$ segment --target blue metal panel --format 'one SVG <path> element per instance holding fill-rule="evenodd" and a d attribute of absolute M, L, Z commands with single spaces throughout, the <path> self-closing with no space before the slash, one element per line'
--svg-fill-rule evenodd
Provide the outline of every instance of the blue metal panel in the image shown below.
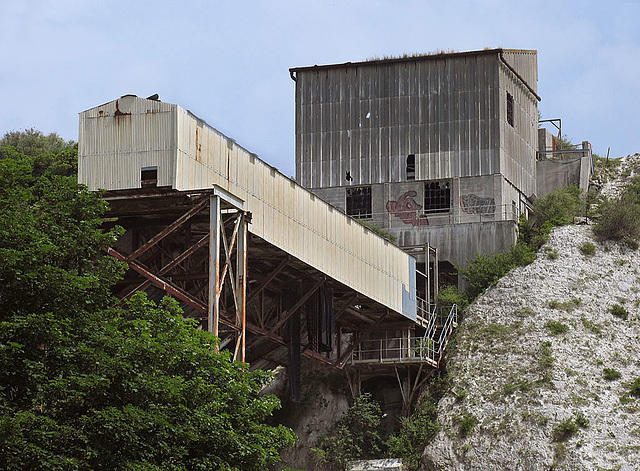
<path fill-rule="evenodd" d="M 409 285 L 408 290 L 405 284 L 403 284 L 403 290 L 402 305 L 403 315 L 413 321 L 417 321 L 417 310 L 416 287 L 416 259 L 411 256 L 408 258 L 409 266 Z"/>

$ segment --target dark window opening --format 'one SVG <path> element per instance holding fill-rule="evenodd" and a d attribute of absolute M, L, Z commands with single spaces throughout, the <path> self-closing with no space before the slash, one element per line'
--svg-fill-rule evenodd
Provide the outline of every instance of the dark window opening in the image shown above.
<path fill-rule="evenodd" d="M 141 187 L 155 187 L 157 184 L 157 167 L 143 167 L 141 170 Z"/>
<path fill-rule="evenodd" d="M 415 156 L 414 154 L 410 154 L 407 158 L 406 163 L 406 179 L 409 180 L 415 180 Z"/>
<path fill-rule="evenodd" d="M 347 215 L 358 218 L 372 218 L 372 204 L 371 187 L 355 187 L 346 189 L 346 209 Z"/>
<path fill-rule="evenodd" d="M 507 120 L 509 124 L 513 127 L 514 125 L 514 102 L 513 97 L 508 91 L 507 93 Z"/>
<path fill-rule="evenodd" d="M 425 183 L 424 206 L 424 213 L 447 212 L 450 210 L 451 202 L 451 190 L 449 181 L 436 181 Z"/>

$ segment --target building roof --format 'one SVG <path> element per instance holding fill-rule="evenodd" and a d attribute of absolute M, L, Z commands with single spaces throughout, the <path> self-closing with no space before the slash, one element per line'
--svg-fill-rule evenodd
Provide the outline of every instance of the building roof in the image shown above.
<path fill-rule="evenodd" d="M 363 61 L 342 63 L 296 67 L 289 69 L 291 73 L 303 71 L 362 66 L 366 65 L 389 64 L 405 62 L 413 62 L 421 60 L 436 60 L 469 56 L 498 54 L 504 52 L 537 53 L 536 50 L 505 49 L 501 48 L 495 48 L 493 49 L 486 49 L 473 51 L 459 52 L 442 52 L 430 54 L 418 55 L 407 55 L 402 57 L 392 58 L 375 59 Z"/>
<path fill-rule="evenodd" d="M 321 65 L 294 67 L 289 69 L 291 77 L 295 82 L 295 74 L 300 72 L 356 67 L 378 65 L 387 65 L 397 63 L 447 59 L 452 58 L 458 58 L 471 56 L 490 55 L 496 55 L 500 57 L 505 65 L 517 76 L 531 93 L 535 96 L 539 102 L 541 98 L 537 94 L 534 88 L 517 72 L 515 68 L 504 59 L 503 53 L 537 54 L 537 50 L 513 49 L 496 48 L 462 52 L 444 52 L 431 54 L 417 55 L 411 55 L 395 58 L 376 59 L 363 61 Z"/>

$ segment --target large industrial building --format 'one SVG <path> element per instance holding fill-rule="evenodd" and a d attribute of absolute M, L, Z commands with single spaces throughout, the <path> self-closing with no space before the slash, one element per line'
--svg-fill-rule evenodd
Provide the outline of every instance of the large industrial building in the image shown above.
<path fill-rule="evenodd" d="M 492 253 L 507 249 L 516 239 L 517 219 L 527 210 L 540 187 L 538 166 L 544 163 L 545 192 L 560 184 L 585 182 L 588 143 L 568 161 L 557 154 L 550 137 L 540 133 L 546 147 L 538 149 L 537 74 L 536 51 L 491 50 L 290 69 L 296 84 L 296 183 L 187 110 L 156 99 L 126 95 L 80 113 L 79 180 L 93 190 L 102 190 L 111 207 L 105 225 L 121 225 L 127 231 L 108 251 L 131 268 L 114 290 L 122 303 L 142 289 L 156 300 L 167 293 L 180 301 L 188 315 L 220 338 L 220 348 L 232 348 L 235 358 L 251 362 L 253 368 L 287 364 L 292 395 L 299 395 L 301 356 L 347 371 L 355 395 L 363 382 L 385 376 L 398 383 L 405 408 L 429 373 L 422 366 L 438 367 L 457 320 L 456 305 L 441 311 L 434 305 L 439 276 L 447 276 L 477 252 Z M 367 220 L 397 237 L 399 248 L 353 219 Z"/>
<path fill-rule="evenodd" d="M 430 247 L 437 249 L 442 277 L 479 253 L 496 253 L 507 249 L 515 242 L 518 217 L 527 212 L 536 197 L 538 136 L 537 52 L 530 50 L 489 49 L 471 52 L 448 53 L 318 66 L 291 68 L 290 73 L 295 83 L 296 178 L 299 183 L 348 215 L 364 220 L 392 234 L 400 247 L 417 257 L 420 269 L 424 269 Z"/>

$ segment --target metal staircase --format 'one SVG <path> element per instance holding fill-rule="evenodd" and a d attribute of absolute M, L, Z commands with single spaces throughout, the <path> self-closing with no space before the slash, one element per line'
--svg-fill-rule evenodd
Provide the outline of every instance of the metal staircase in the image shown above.
<path fill-rule="evenodd" d="M 391 335 L 393 336 L 382 335 L 376 338 L 362 340 L 352 354 L 351 365 L 392 364 L 426 363 L 438 369 L 451 335 L 458 324 L 458 313 L 456 304 L 449 307 L 439 307 L 427 304 L 424 300 L 418 298 L 418 324 L 425 329 L 424 335 L 411 335 L 410 331 L 401 336 Z"/>

